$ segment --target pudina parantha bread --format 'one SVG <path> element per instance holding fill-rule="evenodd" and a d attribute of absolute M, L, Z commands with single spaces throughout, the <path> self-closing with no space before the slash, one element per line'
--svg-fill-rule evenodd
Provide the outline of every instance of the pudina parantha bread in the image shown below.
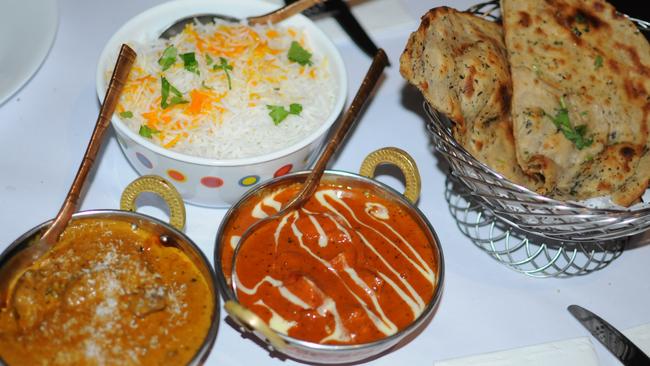
<path fill-rule="evenodd" d="M 454 123 L 452 131 L 456 140 L 474 157 L 513 182 L 533 188 L 538 188 L 535 181 L 523 173 L 516 160 L 510 113 L 511 83 L 502 31 L 499 25 L 476 16 L 446 7 L 440 7 L 431 10 L 422 17 L 420 26 L 410 37 L 400 60 L 400 72 L 405 79 L 419 89 L 432 107 L 448 116 Z"/>
<path fill-rule="evenodd" d="M 615 203 L 626 206 L 636 202 L 646 189 L 650 175 L 649 135 L 650 121 L 650 48 L 647 41 L 632 23 L 606 2 L 597 0 L 501 0 L 505 38 L 513 83 L 512 111 L 514 135 L 518 161 L 526 173 L 541 175 L 545 179 L 543 192 L 554 198 L 577 200 L 610 195 Z"/>

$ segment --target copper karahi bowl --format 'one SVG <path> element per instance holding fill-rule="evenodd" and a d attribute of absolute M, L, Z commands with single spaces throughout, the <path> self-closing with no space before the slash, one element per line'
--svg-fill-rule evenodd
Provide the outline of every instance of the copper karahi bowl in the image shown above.
<path fill-rule="evenodd" d="M 280 203 L 292 196 L 291 190 L 304 181 L 309 172 L 298 172 L 272 180 L 251 191 L 229 210 L 223 220 L 216 238 L 214 261 L 220 289 L 225 300 L 225 309 L 241 332 L 258 338 L 270 350 L 304 362 L 334 364 L 355 362 L 381 356 L 397 345 L 415 337 L 431 319 L 441 294 L 444 271 L 443 255 L 437 236 L 427 219 L 415 206 L 419 193 L 419 174 L 413 160 L 401 150 L 387 147 L 369 155 L 362 166 L 361 175 L 338 171 L 326 171 L 316 193 L 301 209 L 286 214 L 278 222 L 287 224 L 275 232 L 276 244 L 263 243 L 258 248 L 255 237 L 274 238 L 260 226 L 260 234 L 253 234 L 243 244 L 238 242 L 241 233 L 262 215 L 276 213 Z M 404 195 L 371 178 L 377 165 L 386 163 L 398 165 L 407 180 Z M 399 216 L 414 225 L 407 233 L 400 228 L 383 238 L 390 237 L 399 243 L 392 249 L 381 241 L 379 231 L 361 228 L 374 221 L 384 228 L 397 224 Z M 334 288 L 351 288 L 364 282 L 372 284 L 352 296 L 354 304 L 350 313 Z M 372 319 L 371 313 L 380 315 L 385 321 L 377 321 L 378 327 L 366 323 L 356 330 L 346 321 L 364 312 Z M 284 234 L 302 230 L 310 222 L 320 227 L 318 235 L 303 233 L 283 239 Z M 252 287 L 255 293 L 283 293 L 284 299 L 269 297 L 248 299 Z M 331 210 L 320 212 L 315 199 L 332 203 Z M 343 212 L 348 205 L 361 208 L 354 216 Z M 399 325 L 383 333 L 376 331 L 392 321 Z M 357 236 L 368 238 L 365 246 L 352 244 Z M 421 283 L 426 290 L 421 298 L 413 294 Z M 409 314 L 408 320 L 391 318 L 396 312 Z M 256 284 L 246 279 L 247 275 L 265 277 Z M 250 257 L 254 253 L 261 253 L 269 262 Z M 353 197 L 360 197 L 368 200 L 355 206 Z M 299 258 L 293 256 L 298 252 L 311 253 Z M 380 257 L 385 259 L 384 264 L 371 262 Z M 378 295 L 366 295 L 372 286 Z M 307 336 L 314 329 L 321 335 Z M 417 311 L 409 312 L 408 301 Z M 327 252 L 342 248 L 342 253 Z M 401 300 L 397 299 L 396 293 L 404 295 Z M 310 272 L 311 264 L 319 268 Z M 392 294 L 393 304 L 386 302 Z M 360 218 L 358 222 L 345 221 Z M 306 287 L 311 290 L 299 292 Z M 318 302 L 309 293 L 322 301 Z M 392 266 L 394 271 L 385 269 Z"/>

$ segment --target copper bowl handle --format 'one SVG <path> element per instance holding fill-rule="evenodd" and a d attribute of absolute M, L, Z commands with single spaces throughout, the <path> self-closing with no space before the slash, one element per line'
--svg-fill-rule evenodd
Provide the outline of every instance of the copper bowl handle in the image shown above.
<path fill-rule="evenodd" d="M 224 308 L 231 317 L 240 325 L 252 330 L 260 332 L 269 342 L 274 349 L 280 351 L 287 346 L 286 342 L 258 316 L 247 308 L 236 301 L 230 300 L 225 302 Z"/>
<path fill-rule="evenodd" d="M 394 165 L 400 169 L 404 176 L 405 180 L 405 190 L 403 194 L 411 203 L 415 204 L 419 197 L 421 189 L 421 178 L 416 164 L 413 158 L 405 151 L 394 147 L 386 147 L 377 150 L 367 155 L 360 167 L 359 174 L 369 178 L 374 178 L 375 171 L 378 166 L 384 164 L 389 164 Z"/>
<path fill-rule="evenodd" d="M 120 210 L 136 212 L 136 200 L 139 195 L 145 192 L 155 193 L 163 199 L 169 208 L 170 216 L 170 225 L 179 230 L 182 231 L 185 225 L 186 219 L 186 215 L 185 206 L 181 196 L 174 186 L 162 177 L 155 175 L 145 175 L 131 182 L 123 191 L 120 201 Z"/>

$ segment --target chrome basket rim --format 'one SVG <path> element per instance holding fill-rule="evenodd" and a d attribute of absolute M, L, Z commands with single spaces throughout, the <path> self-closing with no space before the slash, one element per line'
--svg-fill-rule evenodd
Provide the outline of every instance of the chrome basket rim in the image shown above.
<path fill-rule="evenodd" d="M 584 243 L 618 239 L 638 234 L 650 228 L 650 204 L 645 204 L 639 207 L 624 209 L 594 208 L 574 202 L 565 202 L 546 197 L 509 181 L 476 159 L 457 143 L 452 135 L 448 124 L 442 121 L 448 118 L 431 107 L 425 102 L 424 108 L 429 119 L 427 129 L 432 137 L 435 149 L 442 154 L 449 164 L 451 173 L 460 180 L 472 195 L 479 198 L 482 205 L 498 218 L 519 230 L 553 240 Z"/>

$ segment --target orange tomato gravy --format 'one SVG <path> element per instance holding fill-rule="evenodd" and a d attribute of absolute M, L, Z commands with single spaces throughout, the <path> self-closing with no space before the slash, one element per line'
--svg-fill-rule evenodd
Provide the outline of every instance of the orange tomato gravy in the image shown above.
<path fill-rule="evenodd" d="M 202 344 L 210 326 L 214 303 L 212 293 L 201 272 L 180 249 L 164 246 L 157 236 L 140 229 L 133 229 L 130 223 L 107 219 L 84 219 L 71 222 L 55 248 L 31 267 L 17 282 L 10 306 L 0 312 L 0 357 L 10 365 L 183 365 L 190 361 Z"/>
<path fill-rule="evenodd" d="M 325 344 L 359 344 L 375 341 L 396 333 L 410 324 L 422 313 L 431 300 L 438 281 L 437 254 L 430 243 L 434 238 L 427 234 L 406 208 L 390 200 L 365 191 L 320 183 L 319 189 L 302 208 L 260 227 L 239 250 L 237 257 L 237 295 L 240 303 L 255 312 L 275 330 L 295 338 Z M 295 185 L 260 199 L 252 199 L 240 209 L 224 233 L 226 243 L 221 247 L 222 266 L 226 280 L 231 281 L 232 257 L 243 231 L 260 218 L 275 213 L 281 205 L 295 195 L 299 187 Z"/>

